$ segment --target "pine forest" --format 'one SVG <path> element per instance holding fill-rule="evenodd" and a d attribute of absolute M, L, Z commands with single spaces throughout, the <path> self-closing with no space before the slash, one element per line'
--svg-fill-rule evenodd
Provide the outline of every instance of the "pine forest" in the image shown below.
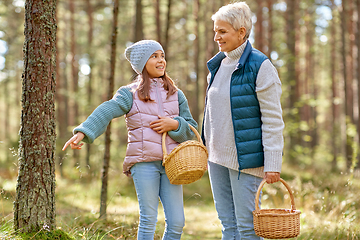
<path fill-rule="evenodd" d="M 191 112 L 201 131 L 206 94 L 208 69 L 206 63 L 220 50 L 214 39 L 212 15 L 222 6 L 228 4 L 228 0 L 0 0 L 0 239 L 136 239 L 139 211 L 133 181 L 121 172 L 128 139 L 124 116 L 114 119 L 103 134 L 91 144 L 84 144 L 82 151 L 62 150 L 63 145 L 73 135 L 72 130 L 85 120 L 99 104 L 112 98 L 117 89 L 132 82 L 136 75 L 124 55 L 124 50 L 133 43 L 143 39 L 152 39 L 161 43 L 166 54 L 167 72 L 187 97 Z M 249 42 L 269 58 L 278 71 L 282 86 L 281 100 L 285 125 L 282 177 L 291 187 L 297 208 L 301 211 L 301 233 L 296 239 L 360 239 L 360 118 L 360 0 L 252 0 L 247 2 L 252 12 L 252 27 Z M 184 186 L 184 198 L 186 222 L 182 239 L 221 239 L 221 226 L 214 205 L 208 176 L 206 172 L 200 181 Z M 262 208 L 290 208 L 290 197 L 285 188 L 278 183 L 264 186 L 262 198 Z M 155 239 L 161 239 L 164 228 L 164 217 L 160 204 Z"/>

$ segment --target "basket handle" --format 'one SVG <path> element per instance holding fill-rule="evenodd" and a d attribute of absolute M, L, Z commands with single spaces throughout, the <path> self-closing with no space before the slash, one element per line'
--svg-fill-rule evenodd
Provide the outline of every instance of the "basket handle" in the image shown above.
<path fill-rule="evenodd" d="M 294 197 L 289 185 L 281 178 L 280 179 L 280 180 L 287 189 L 290 195 L 291 201 L 291 211 L 295 211 L 296 210 Z M 255 200 L 255 211 L 259 211 L 259 201 L 260 193 L 263 187 L 267 180 L 263 179 L 258 188 Z"/>
<path fill-rule="evenodd" d="M 167 155 L 166 145 L 165 141 L 167 132 L 164 132 L 162 136 L 162 144 L 163 156 L 163 160 L 164 162 L 166 158 L 168 154 Z M 197 130 L 192 125 L 188 124 L 190 128 L 195 134 L 197 138 L 198 141 L 203 144 L 201 137 Z"/>

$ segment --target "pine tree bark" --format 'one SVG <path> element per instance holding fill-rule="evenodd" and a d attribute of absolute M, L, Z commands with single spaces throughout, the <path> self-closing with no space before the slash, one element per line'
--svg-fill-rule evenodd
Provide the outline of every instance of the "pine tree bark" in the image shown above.
<path fill-rule="evenodd" d="M 16 231 L 23 232 L 29 232 L 38 231 L 43 228 L 51 230 L 55 229 L 55 163 L 54 159 L 56 134 L 55 133 L 55 109 L 54 105 L 55 89 L 56 22 L 55 18 L 56 0 L 27 0 L 25 3 L 25 27 L 24 32 L 25 36 L 24 49 L 24 69 L 22 77 L 23 86 L 19 155 L 19 171 L 16 190 L 16 198 L 14 204 L 14 227 Z"/>
<path fill-rule="evenodd" d="M 110 153 L 111 137 L 110 139 L 111 133 L 111 121 L 106 129 L 105 136 L 105 148 L 103 164 L 102 175 L 102 182 L 100 202 L 100 218 L 106 219 L 107 200 L 108 178 L 108 173 L 110 162 Z M 115 67 L 116 59 L 116 48 L 117 32 L 118 34 L 117 28 L 118 22 L 119 0 L 114 0 L 113 19 L 113 23 L 111 39 L 111 50 L 110 67 L 109 86 L 107 96 L 108 99 L 111 99 L 113 94 L 114 88 Z"/>

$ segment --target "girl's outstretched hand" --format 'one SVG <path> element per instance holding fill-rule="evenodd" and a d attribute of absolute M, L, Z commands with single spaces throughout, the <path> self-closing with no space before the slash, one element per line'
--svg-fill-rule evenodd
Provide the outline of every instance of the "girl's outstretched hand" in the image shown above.
<path fill-rule="evenodd" d="M 81 132 L 77 132 L 76 134 L 67 141 L 62 149 L 63 152 L 69 145 L 70 145 L 72 149 L 81 149 L 81 147 L 82 147 L 84 143 L 79 144 L 79 142 L 86 136 Z"/>
<path fill-rule="evenodd" d="M 157 116 L 159 117 L 159 119 L 151 122 L 150 124 L 150 128 L 157 132 L 157 133 L 162 134 L 162 133 L 177 129 L 179 125 L 179 123 L 178 121 L 168 117 Z"/>

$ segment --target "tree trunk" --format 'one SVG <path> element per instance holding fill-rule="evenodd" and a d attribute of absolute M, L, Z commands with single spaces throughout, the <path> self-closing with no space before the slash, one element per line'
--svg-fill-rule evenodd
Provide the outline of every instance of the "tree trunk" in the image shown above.
<path fill-rule="evenodd" d="M 337 159 L 339 146 L 337 140 L 337 136 L 341 136 L 339 130 L 339 107 L 335 100 L 338 98 L 338 85 L 336 75 L 337 70 L 336 68 L 337 64 L 337 59 L 336 48 L 337 42 L 335 37 L 330 38 L 331 51 L 330 68 L 331 74 L 330 74 L 332 82 L 332 124 L 331 122 L 332 128 L 331 137 L 332 155 L 333 156 L 332 163 L 332 170 L 335 171 L 337 167 Z M 332 13 L 333 17 L 333 21 L 330 26 L 331 36 L 336 36 L 336 24 L 334 20 L 335 12 L 336 7 L 333 0 L 331 2 Z"/>
<path fill-rule="evenodd" d="M 65 94 L 66 89 L 64 89 L 63 77 L 62 79 L 59 63 L 60 65 L 59 57 L 60 59 L 60 54 L 56 54 L 56 96 L 57 112 L 56 117 L 58 121 L 59 125 L 58 124 L 59 135 L 57 140 L 61 144 L 65 142 L 67 138 L 66 137 L 68 131 L 67 130 L 67 115 L 65 111 Z M 61 177 L 64 177 L 63 173 L 62 160 L 64 159 L 65 153 L 62 151 L 58 151 L 57 155 L 60 174 Z M 57 51 L 60 48 L 58 46 L 59 37 L 57 37 L 56 42 L 56 47 Z M 58 23 L 58 15 L 56 11 L 56 20 Z M 59 52 L 64 52 L 62 51 L 58 51 Z"/>
<path fill-rule="evenodd" d="M 306 52 L 305 57 L 306 59 L 304 75 L 302 84 L 298 84 L 302 86 L 301 92 L 305 99 L 305 104 L 300 108 L 301 114 L 301 120 L 307 123 L 310 129 L 304 132 L 303 131 L 303 135 L 308 135 L 312 137 L 308 141 L 305 137 L 303 142 L 302 140 L 303 145 L 309 147 L 313 150 L 317 144 L 317 138 L 316 117 L 314 117 L 316 114 L 316 106 L 311 107 L 309 104 L 311 97 L 316 93 L 317 89 L 317 85 L 315 79 L 315 75 L 314 68 L 315 64 L 314 57 L 314 49 L 315 27 L 314 20 L 315 22 L 314 13 L 315 13 L 314 8 L 308 8 L 306 11 L 307 19 L 305 23 L 306 25 L 306 32 L 305 36 L 306 46 Z"/>
<path fill-rule="evenodd" d="M 157 40 L 160 44 L 162 39 L 161 36 L 161 22 L 160 13 L 161 15 L 160 6 L 160 0 L 155 0 L 155 13 L 156 29 Z"/>
<path fill-rule="evenodd" d="M 344 104 L 346 120 L 346 129 L 348 129 L 351 122 L 352 116 L 352 104 L 349 96 L 350 94 L 350 90 L 351 86 L 349 85 L 348 64 L 349 64 L 348 59 L 348 49 L 347 51 L 348 42 L 346 37 L 348 33 L 347 28 L 347 1 L 342 1 L 341 23 L 342 35 L 341 33 L 342 41 L 342 49 L 343 73 L 344 85 L 345 99 Z M 347 168 L 350 169 L 352 162 L 352 140 L 350 136 L 346 133 L 346 144 L 345 153 Z"/>
<path fill-rule="evenodd" d="M 199 12 L 200 6 L 200 0 L 196 0 L 195 2 L 194 0 L 194 9 L 193 9 L 195 25 L 195 39 L 193 44 L 194 48 L 194 70 L 196 74 L 195 82 L 195 86 L 194 101 L 192 105 L 192 111 L 195 122 L 199 122 L 200 116 L 199 104 L 200 96 L 200 83 L 199 85 L 200 77 L 199 62 L 200 42 L 199 38 L 200 36 L 200 32 L 199 28 L 200 22 Z"/>
<path fill-rule="evenodd" d="M 143 13 L 142 8 L 143 8 L 141 0 L 136 0 L 136 10 L 135 23 L 134 38 L 134 42 L 136 42 L 140 40 L 143 40 L 144 36 L 143 29 Z"/>
<path fill-rule="evenodd" d="M 93 51 L 93 28 L 94 30 L 93 21 L 93 8 L 91 3 L 90 0 L 85 0 L 86 2 L 86 6 L 88 18 L 88 42 L 87 46 L 88 58 L 90 70 L 90 72 L 88 76 L 87 95 L 87 101 L 88 111 L 89 113 L 92 109 L 92 101 L 91 101 L 93 97 L 92 90 L 92 75 L 94 64 L 94 59 L 93 61 L 94 56 Z M 90 160 L 91 150 L 91 144 L 86 144 L 86 158 L 85 156 L 87 169 L 91 172 Z"/>
<path fill-rule="evenodd" d="M 68 5 L 69 3 L 70 17 L 70 41 L 71 61 L 71 69 L 72 83 L 73 93 L 75 97 L 74 102 L 74 107 L 73 105 L 74 112 L 72 118 L 74 122 L 69 123 L 73 125 L 79 121 L 77 121 L 78 115 L 78 106 L 77 102 L 78 84 L 78 65 L 76 57 L 76 46 L 75 25 L 75 21 L 74 17 L 75 13 L 75 7 L 74 2 L 73 0 L 69 0 Z"/>
<path fill-rule="evenodd" d="M 71 71 L 72 83 L 73 97 L 74 95 L 73 102 L 73 109 L 74 111 L 72 116 L 70 116 L 70 122 L 69 122 L 71 126 L 76 125 L 74 124 L 78 122 L 79 111 L 77 95 L 78 97 L 78 63 L 76 53 L 76 49 L 75 22 L 75 18 L 74 20 L 75 12 L 75 7 L 74 2 L 73 0 L 69 0 L 68 5 L 69 5 L 70 15 L 70 40 L 71 62 Z M 78 155 L 79 157 L 79 152 L 77 151 L 73 151 L 74 162 L 74 166 L 77 166 L 79 164 Z"/>
<path fill-rule="evenodd" d="M 273 26 L 273 0 L 267 0 L 268 14 L 268 38 L 267 36 L 268 42 L 268 48 L 267 55 L 270 59 L 271 56 L 271 52 L 273 51 L 273 33 L 274 35 Z"/>
<path fill-rule="evenodd" d="M 62 124 L 61 128 L 66 129 L 68 128 L 70 119 L 69 100 L 68 93 L 70 90 L 68 80 L 69 82 L 69 79 L 67 73 L 67 64 L 63 64 L 60 71 L 61 71 L 61 78 L 56 81 L 61 81 L 62 89 L 63 93 L 61 93 L 64 99 L 63 100 L 64 113 L 58 121 L 61 126 Z M 68 34 L 67 36 L 68 31 L 62 31 L 64 35 L 62 36 L 63 50 L 65 53 L 68 49 Z M 64 159 L 67 159 L 64 157 L 60 157 L 59 159 L 59 163 L 61 176 L 64 176 L 63 171 Z M 66 58 L 67 54 L 61 54 L 63 53 L 58 51 L 60 54 L 62 63 L 66 63 Z M 66 19 L 65 22 L 65 28 L 67 28 L 69 23 Z M 65 132 L 64 136 L 65 140 L 69 138 Z M 66 132 L 68 132 L 67 129 Z M 64 143 L 63 141 L 62 144 Z"/>
<path fill-rule="evenodd" d="M 263 20 L 263 8 L 262 4 L 263 0 L 257 0 L 257 5 L 256 18 L 257 20 L 255 24 L 255 44 L 256 48 L 262 52 L 264 52 L 264 39 Z"/>
<path fill-rule="evenodd" d="M 16 198 L 14 204 L 14 226 L 16 231 L 23 232 L 33 232 L 42 229 L 47 229 L 51 230 L 55 229 L 55 163 L 54 159 L 56 134 L 55 123 L 55 109 L 54 105 L 55 91 L 55 71 L 56 65 L 55 61 L 56 49 L 56 22 L 55 17 L 56 1 L 52 0 L 45 1 L 39 0 L 27 0 L 25 3 L 25 27 L 24 32 L 25 36 L 24 49 L 24 69 L 22 77 L 23 84 L 21 122 L 19 154 L 19 173 L 17 181 L 16 194 Z"/>
<path fill-rule="evenodd" d="M 7 117 L 5 117 L 5 121 L 4 130 L 5 134 L 4 134 L 6 141 L 5 149 L 6 153 L 6 163 L 12 162 L 10 157 L 12 153 L 8 150 L 12 148 L 10 133 L 10 119 Z M 11 107 L 10 100 L 11 99 L 9 95 L 10 91 L 9 90 L 9 77 L 8 77 L 3 81 L 4 87 L 5 107 L 5 112 L 4 110 L 5 116 L 10 116 L 10 111 Z"/>
<path fill-rule="evenodd" d="M 165 32 L 165 39 L 163 43 L 163 48 L 165 52 L 165 54 L 169 55 L 169 34 L 171 19 L 171 12 L 172 0 L 168 0 L 167 13 L 166 23 Z"/>
<path fill-rule="evenodd" d="M 108 175 L 108 171 L 110 163 L 110 153 L 111 137 L 110 139 L 111 133 L 111 123 L 109 123 L 105 133 L 105 149 L 103 165 L 102 174 L 102 185 L 101 189 L 100 210 L 100 218 L 106 219 L 107 197 Z M 109 99 L 111 99 L 113 95 L 114 87 L 115 66 L 116 60 L 116 47 L 118 20 L 119 0 L 114 0 L 113 19 L 113 23 L 111 39 L 111 51 L 110 66 L 109 87 L 107 97 Z"/>
<path fill-rule="evenodd" d="M 184 16 L 185 22 L 183 29 L 184 31 L 182 36 L 184 40 L 183 40 L 185 44 L 184 51 L 185 59 L 189 59 L 190 57 L 189 53 L 190 51 L 191 46 L 188 38 L 189 32 L 188 27 L 189 29 L 189 13 L 188 15 L 189 7 L 189 2 L 186 1 L 184 4 L 185 4 L 184 10 L 182 15 Z M 191 86 L 191 81 L 190 72 L 189 70 L 191 65 L 192 65 L 190 61 L 185 61 L 183 71 L 185 75 L 185 80 L 186 80 L 184 85 L 180 85 L 183 82 L 179 82 L 180 88 L 183 90 L 185 95 L 186 95 L 189 102 L 190 104 L 190 97 L 191 91 L 189 86 Z"/>
<path fill-rule="evenodd" d="M 358 90 L 357 88 L 358 106 L 358 110 L 357 129 L 358 141 L 358 145 L 360 145 L 360 0 L 357 0 L 357 16 L 358 14 L 357 23 L 357 35 L 356 39 L 357 47 L 357 82 Z M 360 168 L 360 152 L 359 152 L 357 157 L 358 161 L 357 164 L 357 168 Z"/>
<path fill-rule="evenodd" d="M 298 124 L 300 121 L 298 112 L 293 110 L 297 109 L 296 104 L 299 99 L 298 92 L 298 79 L 296 62 L 297 54 L 296 48 L 297 34 L 297 20 L 298 4 L 298 0 L 287 0 L 287 10 L 286 14 L 287 18 L 287 47 L 289 52 L 287 62 L 287 76 L 286 80 L 289 84 L 290 97 L 288 106 L 291 110 L 289 116 L 289 121 L 294 125 Z M 293 130 L 289 132 L 290 138 L 290 142 L 289 146 L 290 152 L 289 158 L 291 163 L 294 161 L 295 157 L 291 151 L 296 148 L 294 147 L 299 144 L 299 131 L 297 128 L 293 128 Z"/>
<path fill-rule="evenodd" d="M 354 116 L 354 92 L 353 88 L 354 70 L 354 56 L 355 42 L 354 23 L 353 19 L 354 11 L 355 4 L 354 4 L 353 0 L 349 0 L 348 3 L 347 7 L 346 14 L 348 21 L 348 37 L 349 41 L 348 42 L 349 46 L 347 55 L 346 59 L 347 63 L 348 70 L 347 68 L 348 76 L 348 93 L 346 97 L 347 99 L 349 110 L 349 115 L 351 123 L 355 123 Z"/>
<path fill-rule="evenodd" d="M 214 40 L 213 23 L 211 19 L 211 15 L 217 11 L 217 4 L 214 3 L 219 3 L 215 0 L 210 0 L 207 2 L 211 3 L 205 5 L 206 9 L 209 5 L 210 7 L 204 12 L 206 13 L 204 18 L 206 43 L 206 47 L 205 51 L 206 61 L 210 60 L 218 51 L 218 47 Z M 206 95 L 207 86 L 208 86 L 207 82 L 207 78 L 204 78 L 204 87 L 203 91 Z M 208 70 L 205 63 L 204 72 L 204 76 L 207 76 L 208 72 Z"/>

